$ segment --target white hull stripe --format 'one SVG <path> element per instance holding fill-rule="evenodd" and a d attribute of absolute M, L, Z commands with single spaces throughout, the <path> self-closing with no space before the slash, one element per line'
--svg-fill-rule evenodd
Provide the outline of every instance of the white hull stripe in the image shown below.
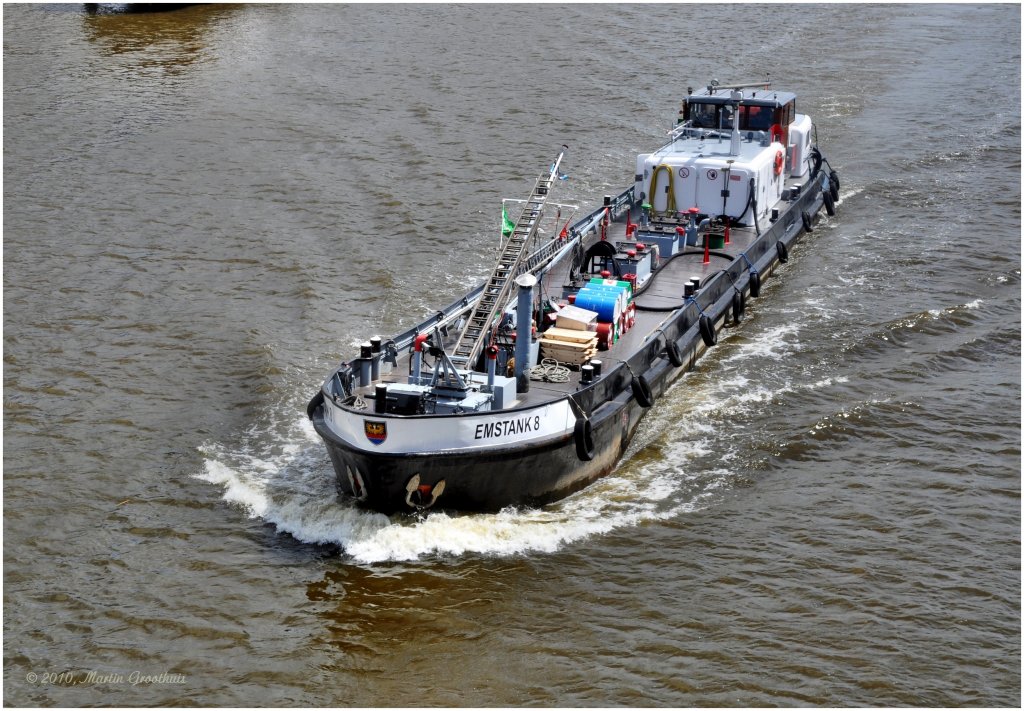
<path fill-rule="evenodd" d="M 542 442 L 572 433 L 575 425 L 575 417 L 566 399 L 525 410 L 450 416 L 406 418 L 375 416 L 372 411 L 354 413 L 341 409 L 324 399 L 325 423 L 340 440 L 356 449 L 374 453 L 402 454 L 435 452 L 453 450 L 476 451 Z"/>

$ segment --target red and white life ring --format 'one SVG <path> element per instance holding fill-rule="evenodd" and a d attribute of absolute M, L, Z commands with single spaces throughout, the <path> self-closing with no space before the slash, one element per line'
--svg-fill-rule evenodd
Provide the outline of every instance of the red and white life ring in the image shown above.
<path fill-rule="evenodd" d="M 779 175 L 782 173 L 784 166 L 784 157 L 783 153 L 780 149 L 776 154 L 774 162 L 774 171 L 775 175 Z"/>

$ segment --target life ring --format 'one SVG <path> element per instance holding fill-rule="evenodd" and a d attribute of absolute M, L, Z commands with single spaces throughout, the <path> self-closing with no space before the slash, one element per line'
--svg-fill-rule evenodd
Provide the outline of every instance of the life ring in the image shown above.
<path fill-rule="evenodd" d="M 652 406 L 654 402 L 654 396 L 646 379 L 642 376 L 634 376 L 632 380 L 631 386 L 634 397 L 643 408 L 648 408 Z"/>
<path fill-rule="evenodd" d="M 835 216 L 836 212 L 834 200 L 830 190 L 822 192 L 825 209 L 828 216 Z"/>
<path fill-rule="evenodd" d="M 735 291 L 732 300 L 732 319 L 734 324 L 739 324 L 742 320 L 745 308 L 745 301 L 741 291 Z"/>
<path fill-rule="evenodd" d="M 714 325 L 710 317 L 706 315 L 701 315 L 699 322 L 699 330 L 702 338 L 706 346 L 709 347 L 716 345 L 717 341 L 717 335 L 714 329 Z"/>
<path fill-rule="evenodd" d="M 752 298 L 759 298 L 761 283 L 759 272 L 751 270 L 749 274 L 749 291 Z"/>
<path fill-rule="evenodd" d="M 809 233 L 813 231 L 813 225 L 812 218 L 809 212 L 805 210 L 802 213 L 802 220 L 804 229 Z"/>
<path fill-rule="evenodd" d="M 590 461 L 594 458 L 595 450 L 592 427 L 590 420 L 584 416 L 577 419 L 574 430 L 574 440 L 577 457 L 582 461 Z"/>
<path fill-rule="evenodd" d="M 788 249 L 782 241 L 778 241 L 776 244 L 776 248 L 778 256 L 779 262 L 784 264 L 788 262 Z"/>
<path fill-rule="evenodd" d="M 775 175 L 779 175 L 782 173 L 784 166 L 784 162 L 785 162 L 783 153 L 780 149 L 776 154 L 774 162 L 774 171 Z"/>
<path fill-rule="evenodd" d="M 677 368 L 683 365 L 684 361 L 678 346 L 674 341 L 669 341 L 666 346 L 666 353 L 671 364 Z"/>

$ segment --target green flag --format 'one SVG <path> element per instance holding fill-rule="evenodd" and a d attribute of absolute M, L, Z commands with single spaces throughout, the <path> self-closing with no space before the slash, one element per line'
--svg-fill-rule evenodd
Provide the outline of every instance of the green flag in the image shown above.
<path fill-rule="evenodd" d="M 507 237 L 512 234 L 516 224 L 511 221 L 504 206 L 503 205 L 502 214 L 502 236 Z"/>

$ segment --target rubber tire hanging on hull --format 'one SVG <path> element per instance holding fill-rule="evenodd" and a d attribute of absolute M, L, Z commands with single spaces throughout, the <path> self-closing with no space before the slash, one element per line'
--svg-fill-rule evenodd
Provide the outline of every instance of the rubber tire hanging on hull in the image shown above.
<path fill-rule="evenodd" d="M 749 276 L 749 292 L 752 298 L 758 298 L 760 295 L 761 282 L 759 273 L 755 271 L 752 271 Z"/>
<path fill-rule="evenodd" d="M 706 315 L 701 315 L 699 322 L 699 328 L 700 334 L 706 346 L 711 347 L 717 344 L 717 335 L 714 329 L 714 325 L 712 319 Z"/>
<path fill-rule="evenodd" d="M 831 191 L 823 191 L 823 200 L 826 212 L 828 216 L 835 216 L 836 213 L 835 204 Z"/>
<path fill-rule="evenodd" d="M 309 402 L 306 409 L 308 418 L 312 421 L 315 410 L 323 404 L 324 400 L 324 395 L 322 389 Z"/>
<path fill-rule="evenodd" d="M 840 186 L 838 174 L 839 173 L 833 172 L 829 181 L 829 192 L 832 196 L 833 202 L 839 202 L 839 190 Z"/>
<path fill-rule="evenodd" d="M 813 232 L 813 219 L 808 211 L 802 211 L 802 220 L 804 228 L 808 233 Z"/>
<path fill-rule="evenodd" d="M 741 291 L 735 291 L 732 300 L 732 318 L 733 324 L 739 324 L 742 320 L 745 309 L 745 300 Z"/>
<path fill-rule="evenodd" d="M 677 344 L 670 340 L 666 345 L 666 352 L 668 359 L 673 366 L 673 367 L 677 368 L 681 367 L 684 363 L 681 353 Z"/>
<path fill-rule="evenodd" d="M 646 379 L 642 376 L 634 376 L 631 385 L 633 395 L 639 405 L 644 408 L 650 408 L 654 403 L 654 396 Z"/>
<path fill-rule="evenodd" d="M 577 419 L 574 430 L 574 440 L 577 457 L 582 461 L 592 461 L 595 455 L 595 447 L 591 422 L 587 417 L 581 417 Z"/>
<path fill-rule="evenodd" d="M 783 242 L 779 241 L 780 242 L 776 242 L 776 249 L 778 256 L 779 262 L 784 264 L 788 262 L 788 250 L 786 246 Z"/>

